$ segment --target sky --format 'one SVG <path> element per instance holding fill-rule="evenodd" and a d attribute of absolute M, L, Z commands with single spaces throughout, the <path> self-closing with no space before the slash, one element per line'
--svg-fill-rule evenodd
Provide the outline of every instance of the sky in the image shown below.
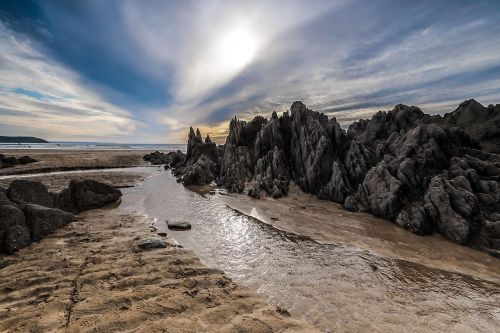
<path fill-rule="evenodd" d="M 419 0 L 335 0 L 241 1 L 93 0 L 55 1 L 1 0 L 0 5 L 0 135 L 30 135 L 56 141 L 88 141 L 134 143 L 185 143 L 189 126 L 200 127 L 204 135 L 208 133 L 218 143 L 224 143 L 230 118 L 250 119 L 257 115 L 270 116 L 272 111 L 285 112 L 295 100 L 301 100 L 310 108 L 336 117 L 343 127 L 361 118 L 367 118 L 379 110 L 388 110 L 400 103 L 419 106 L 425 113 L 440 114 L 452 111 L 464 100 L 474 98 L 484 105 L 500 103 L 500 0 Z"/>

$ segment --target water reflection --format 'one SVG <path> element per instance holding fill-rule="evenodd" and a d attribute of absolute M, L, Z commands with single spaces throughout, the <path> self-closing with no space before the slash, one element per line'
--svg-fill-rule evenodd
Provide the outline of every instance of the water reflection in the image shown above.
<path fill-rule="evenodd" d="M 499 330 L 500 314 L 498 307 L 500 299 L 500 286 L 497 282 L 486 281 L 466 275 L 431 268 L 405 260 L 384 258 L 359 249 L 340 245 L 324 245 L 305 237 L 281 231 L 252 217 L 244 215 L 226 206 L 219 194 L 202 196 L 188 190 L 176 183 L 175 178 L 167 172 L 161 172 L 148 179 L 140 186 L 124 190 L 123 203 L 119 210 L 144 212 L 157 219 L 156 227 L 174 237 L 181 245 L 193 250 L 205 264 L 222 269 L 237 282 L 250 286 L 267 297 L 270 302 L 288 309 L 297 317 L 310 322 L 326 332 L 350 332 L 373 331 L 393 332 L 462 331 L 479 331 L 490 332 Z M 180 219 L 189 221 L 193 226 L 190 231 L 168 231 L 165 219 Z"/>

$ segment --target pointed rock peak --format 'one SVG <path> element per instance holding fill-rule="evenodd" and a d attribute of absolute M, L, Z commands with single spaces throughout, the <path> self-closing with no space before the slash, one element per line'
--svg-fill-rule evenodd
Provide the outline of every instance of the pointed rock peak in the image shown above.
<path fill-rule="evenodd" d="M 307 108 L 305 104 L 300 101 L 296 101 L 292 104 L 291 109 L 292 114 L 296 112 L 304 111 L 308 109 Z"/>
<path fill-rule="evenodd" d="M 459 107 L 469 107 L 474 108 L 478 107 L 482 108 L 484 106 L 478 102 L 474 99 L 469 99 L 471 100 L 465 100 L 464 102 L 460 103 Z"/>
<path fill-rule="evenodd" d="M 205 143 L 207 144 L 211 144 L 212 142 L 212 141 L 209 135 L 207 134 L 206 138 L 205 139 Z"/>
<path fill-rule="evenodd" d="M 192 127 L 190 127 L 188 138 L 190 140 L 194 138 L 195 138 L 195 133 Z"/>
<path fill-rule="evenodd" d="M 202 143 L 202 138 L 201 133 L 199 129 L 200 128 L 197 128 L 196 133 L 196 137 L 200 143 L 201 141 Z"/>
<path fill-rule="evenodd" d="M 278 119 L 278 117 L 276 111 L 273 111 L 271 118 L 274 119 Z"/>

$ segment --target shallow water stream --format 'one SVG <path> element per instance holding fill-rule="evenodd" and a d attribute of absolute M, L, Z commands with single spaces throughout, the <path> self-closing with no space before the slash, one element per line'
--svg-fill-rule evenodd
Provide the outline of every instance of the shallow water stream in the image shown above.
<path fill-rule="evenodd" d="M 433 268 L 404 259 L 384 257 L 377 252 L 341 244 L 321 244 L 309 238 L 282 231 L 236 211 L 227 206 L 223 195 L 218 194 L 202 196 L 183 187 L 169 172 L 159 171 L 136 187 L 123 189 L 124 196 L 119 211 L 144 213 L 157 220 L 155 224 L 159 231 L 165 231 L 183 246 L 194 251 L 206 265 L 222 269 L 237 282 L 255 289 L 272 303 L 287 309 L 296 317 L 305 320 L 326 332 L 362 332 L 366 331 L 395 332 L 425 332 L 434 331 L 467 332 L 479 331 L 486 332 L 500 331 L 500 276 L 493 274 L 489 280 L 475 276 Z M 165 220 L 185 220 L 193 224 L 190 231 L 167 231 Z"/>

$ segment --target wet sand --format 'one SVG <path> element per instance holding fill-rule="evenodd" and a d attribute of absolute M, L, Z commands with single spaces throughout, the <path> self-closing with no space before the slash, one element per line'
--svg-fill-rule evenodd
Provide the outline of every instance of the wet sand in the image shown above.
<path fill-rule="evenodd" d="M 497 259 L 466 247 L 461 247 L 438 237 L 418 237 L 386 221 L 363 214 L 348 214 L 332 203 L 292 192 L 291 198 L 254 200 L 245 195 L 231 195 L 208 186 L 186 189 L 168 172 L 159 172 L 136 187 L 124 189 L 123 203 L 117 210 L 145 213 L 155 219 L 155 226 L 166 231 L 165 220 L 183 219 L 191 222 L 193 226 L 190 231 L 169 233 L 182 245 L 193 250 L 203 263 L 221 269 L 238 283 L 248 286 L 262 294 L 270 303 L 288 308 L 294 317 L 301 319 L 326 332 L 491 332 L 498 331 L 500 288 Z M 240 213 L 245 207 L 259 219 Z M 240 212 L 231 207 L 231 201 L 240 205 Z M 428 259 L 424 253 L 435 251 Z M 315 241 L 321 234 L 323 241 Z M 462 268 L 461 255 L 465 258 Z"/>
<path fill-rule="evenodd" d="M 162 237 L 168 244 L 167 248 L 144 251 L 139 250 L 136 245 L 140 240 L 154 236 L 159 237 L 152 228 L 150 221 L 138 216 L 114 214 L 112 210 L 101 209 L 81 214 L 79 221 L 66 226 L 39 242 L 7 258 L 12 264 L 0 270 L 0 330 L 12 332 L 45 332 L 49 331 L 82 332 L 241 332 L 316 332 L 313 328 L 284 314 L 280 314 L 253 291 L 236 285 L 219 270 L 205 267 L 193 253 L 177 246 L 171 238 Z"/>
<path fill-rule="evenodd" d="M 341 205 L 332 202 L 320 200 L 314 196 L 301 191 L 296 185 L 292 185 L 288 196 L 277 200 L 270 197 L 255 199 L 243 194 L 228 194 L 221 196 L 228 206 L 244 214 L 251 216 L 282 230 L 309 237 L 321 243 L 347 246 L 367 251 L 381 257 L 406 260 L 435 269 L 450 271 L 500 283 L 500 260 L 484 253 L 470 248 L 453 243 L 436 234 L 432 236 L 418 236 L 387 221 L 366 213 L 354 213 L 344 210 Z"/>

